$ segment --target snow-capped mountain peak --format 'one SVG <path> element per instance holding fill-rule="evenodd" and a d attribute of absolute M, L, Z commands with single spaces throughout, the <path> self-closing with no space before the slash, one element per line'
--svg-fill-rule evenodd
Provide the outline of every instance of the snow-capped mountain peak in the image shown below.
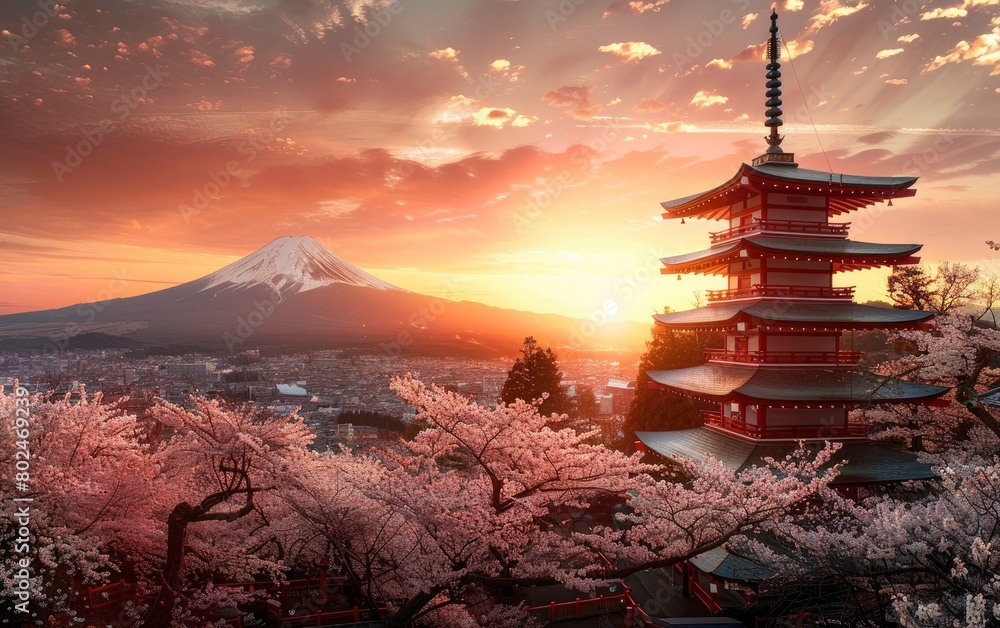
<path fill-rule="evenodd" d="M 217 287 L 240 289 L 258 285 L 265 285 L 282 294 L 294 294 L 337 283 L 383 290 L 403 290 L 365 272 L 333 254 L 310 236 L 286 236 L 279 238 L 241 259 L 203 278 L 204 285 L 201 290 Z"/>

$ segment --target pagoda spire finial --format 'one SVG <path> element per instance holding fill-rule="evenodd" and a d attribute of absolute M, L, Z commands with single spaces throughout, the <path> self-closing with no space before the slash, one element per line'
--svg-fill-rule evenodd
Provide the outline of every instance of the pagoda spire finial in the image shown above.
<path fill-rule="evenodd" d="M 768 71 L 766 75 L 767 81 L 766 85 L 768 89 L 766 93 L 768 99 L 765 104 L 768 108 L 766 112 L 767 118 L 764 125 L 770 128 L 770 134 L 766 139 L 769 146 L 768 152 L 783 152 L 780 147 L 783 137 L 778 134 L 778 127 L 782 125 L 781 94 L 780 50 L 778 38 L 777 15 L 776 9 L 772 9 L 768 53 L 770 61 L 766 67 Z"/>
<path fill-rule="evenodd" d="M 771 131 L 765 138 L 768 148 L 765 153 L 752 161 L 754 165 L 772 162 L 794 165 L 794 155 L 790 153 L 784 153 L 780 146 L 784 136 L 778 134 L 778 128 L 783 125 L 782 114 L 780 58 L 781 48 L 779 40 L 777 21 L 778 17 L 776 9 L 772 8 L 770 32 L 770 37 L 768 43 L 768 52 L 769 62 L 766 67 L 767 88 L 766 95 L 768 99 L 764 104 L 769 108 L 765 111 L 767 118 L 763 124 Z"/>

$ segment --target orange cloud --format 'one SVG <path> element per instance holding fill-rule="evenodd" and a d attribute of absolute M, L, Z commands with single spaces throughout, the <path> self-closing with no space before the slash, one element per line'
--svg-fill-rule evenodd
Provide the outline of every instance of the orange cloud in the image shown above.
<path fill-rule="evenodd" d="M 936 56 L 933 61 L 924 66 L 921 70 L 922 75 L 940 68 L 949 63 L 958 63 L 972 59 L 972 64 L 992 67 L 991 76 L 1000 74 L 1000 17 L 996 17 L 991 22 L 994 26 L 992 32 L 976 37 L 972 42 L 960 41 L 953 49 L 943 56 Z"/>
<path fill-rule="evenodd" d="M 468 80 L 470 78 L 468 74 L 460 63 L 458 57 L 460 51 L 448 46 L 447 48 L 432 51 L 427 55 L 433 58 L 446 61 L 451 62 L 459 73 Z"/>
<path fill-rule="evenodd" d="M 662 122 L 654 124 L 646 124 L 644 128 L 651 130 L 655 133 L 680 133 L 693 131 L 697 128 L 692 125 L 678 121 L 674 121 L 670 122 Z"/>
<path fill-rule="evenodd" d="M 733 65 L 732 63 L 723 59 L 713 59 L 706 64 L 706 68 L 716 68 L 726 70 L 732 69 Z"/>
<path fill-rule="evenodd" d="M 502 128 L 504 124 L 513 120 L 516 113 L 515 110 L 508 108 L 497 108 L 483 107 L 472 114 L 472 120 L 474 125 L 479 126 L 492 126 L 496 128 Z"/>
<path fill-rule="evenodd" d="M 885 59 L 899 54 L 905 51 L 903 48 L 897 48 L 895 49 L 886 49 L 879 51 L 876 55 L 876 59 Z"/>
<path fill-rule="evenodd" d="M 190 57 L 191 61 L 196 65 L 204 67 L 214 67 L 215 63 L 208 55 L 197 50 L 191 50 Z"/>
<path fill-rule="evenodd" d="M 661 51 L 650 45 L 644 42 L 636 42 L 622 42 L 605 45 L 598 48 L 600 52 L 610 53 L 622 59 L 626 62 L 638 61 L 645 58 L 661 54 Z"/>
<path fill-rule="evenodd" d="M 554 107 L 571 107 L 570 116 L 579 119 L 591 119 L 601 111 L 602 107 L 591 102 L 591 97 L 594 90 L 593 86 L 562 86 L 543 95 L 542 101 Z"/>
<path fill-rule="evenodd" d="M 427 55 L 436 59 L 457 59 L 459 51 L 454 49 L 450 47 L 438 50 L 432 51 Z"/>
<path fill-rule="evenodd" d="M 667 105 L 655 99 L 643 98 L 640 102 L 634 109 L 635 111 L 640 112 L 657 113 L 667 108 Z"/>
<path fill-rule="evenodd" d="M 525 69 L 524 65 L 513 66 L 509 60 L 505 59 L 496 59 L 489 66 L 488 74 L 495 76 L 500 76 L 512 82 L 517 82 L 521 74 Z"/>
<path fill-rule="evenodd" d="M 861 1 L 854 5 L 844 5 L 838 0 L 831 0 L 833 1 L 823 3 L 818 12 L 813 15 L 806 33 L 813 34 L 821 29 L 834 23 L 842 18 L 850 16 L 868 7 L 867 2 Z"/>
<path fill-rule="evenodd" d="M 67 47 L 76 47 L 76 40 L 72 33 L 65 29 L 59 29 L 54 32 L 57 36 L 56 42 Z"/>
<path fill-rule="evenodd" d="M 275 78 L 292 67 L 293 62 L 290 56 L 283 54 L 279 54 L 267 65 L 270 69 L 270 77 Z"/>
<path fill-rule="evenodd" d="M 670 0 L 654 0 L 650 1 L 644 0 L 633 0 L 625 3 L 624 7 L 630 14 L 635 15 L 650 12 L 658 12 L 664 5 L 668 4 Z M 605 12 L 603 17 L 606 17 L 617 9 L 622 7 L 619 5 L 612 5 L 614 9 L 610 7 Z"/>
<path fill-rule="evenodd" d="M 706 108 L 715 105 L 725 104 L 729 99 L 728 97 L 703 91 L 698 91 L 692 99 L 689 104 L 697 106 L 701 108 Z"/>
<path fill-rule="evenodd" d="M 959 6 L 955 6 L 951 7 L 944 7 L 936 8 L 921 14 L 921 20 L 946 19 L 956 19 L 962 17 L 966 17 L 968 14 L 967 10 Z"/>
<path fill-rule="evenodd" d="M 237 62 L 242 65 L 245 66 L 254 60 L 255 47 L 248 45 L 244 45 L 233 51 L 233 56 L 237 57 Z"/>

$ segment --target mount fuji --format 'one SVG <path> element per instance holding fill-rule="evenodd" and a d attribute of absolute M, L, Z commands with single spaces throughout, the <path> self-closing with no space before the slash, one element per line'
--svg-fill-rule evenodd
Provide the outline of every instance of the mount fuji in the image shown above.
<path fill-rule="evenodd" d="M 410 292 L 384 281 L 339 258 L 309 236 L 285 236 L 203 278 L 152 293 L 50 310 L 0 316 L 0 350 L 73 346 L 73 336 L 116 336 L 115 341 L 155 345 L 188 344 L 234 351 L 265 345 L 306 345 L 321 348 L 353 348 L 396 355 L 406 352 L 441 355 L 488 355 L 513 353 L 530 334 L 549 346 L 583 350 L 610 349 L 639 351 L 650 327 L 636 323 L 610 323 L 602 325 L 566 317 L 498 308 L 467 301 L 454 301 Z"/>
<path fill-rule="evenodd" d="M 359 269 L 333 254 L 310 236 L 285 236 L 277 239 L 251 254 L 193 283 L 206 282 L 205 290 L 221 287 L 221 289 L 245 289 L 253 286 L 264 285 L 281 294 L 299 293 L 338 283 L 381 290 L 402 290 Z"/>

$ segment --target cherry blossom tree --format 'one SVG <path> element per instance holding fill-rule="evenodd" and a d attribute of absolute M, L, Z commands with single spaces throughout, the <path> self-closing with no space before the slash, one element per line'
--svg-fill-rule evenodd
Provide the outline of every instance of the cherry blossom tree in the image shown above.
<path fill-rule="evenodd" d="M 410 555 L 422 577 L 405 581 L 409 598 L 398 607 L 396 620 L 408 620 L 431 608 L 463 604 L 470 589 L 559 582 L 580 590 L 592 590 L 596 585 L 645 569 L 671 565 L 724 543 L 730 536 L 779 515 L 826 486 L 838 470 L 821 471 L 835 448 L 811 457 L 804 453 L 735 474 L 713 459 L 683 464 L 686 483 L 651 476 L 665 471 L 590 442 L 595 433 L 553 429 L 535 404 L 518 401 L 487 408 L 435 386 L 428 387 L 409 376 L 392 380 L 392 387 L 401 398 L 415 406 L 428 427 L 407 445 L 408 452 L 393 459 L 399 466 L 381 482 L 379 499 L 394 507 L 411 524 L 404 543 L 415 548 Z M 627 501 L 631 509 L 627 532 L 581 520 L 604 495 Z"/>
<path fill-rule="evenodd" d="M 2 484 L 3 552 L 14 551 L 13 497 L 31 497 L 32 602 L 42 613 L 67 611 L 74 584 L 99 585 L 116 573 L 137 586 L 140 592 L 157 591 L 164 583 L 173 594 L 183 593 L 165 609 L 148 608 L 146 618 L 159 611 L 171 613 L 179 625 L 212 606 L 212 596 L 205 594 L 204 585 L 215 575 L 244 580 L 263 573 L 278 576 L 285 570 L 267 544 L 271 537 L 264 514 L 287 507 L 281 500 L 254 499 L 254 493 L 280 484 L 289 468 L 301 466 L 302 459 L 316 456 L 305 448 L 313 437 L 298 419 L 224 408 L 216 402 L 197 400 L 194 411 L 164 404 L 153 413 L 167 427 L 170 436 L 152 440 L 149 428 L 115 404 L 102 403 L 100 395 L 89 397 L 81 388 L 78 404 L 69 399 L 47 400 L 37 395 L 31 399 L 29 436 L 26 446 L 32 458 L 29 491 L 13 493 L 14 487 Z M 8 469 L 15 465 L 15 398 L 0 391 L 3 443 L 0 458 Z M 13 594 L 15 556 L 6 556 L 0 568 L 6 595 Z M 218 601 L 234 597 L 230 590 L 216 593 Z M 193 553 L 193 565 L 184 559 Z M 199 591 L 197 601 L 188 593 Z"/>
<path fill-rule="evenodd" d="M 673 564 L 726 542 L 733 535 L 769 521 L 824 490 L 837 468 L 823 470 L 834 448 L 813 457 L 804 452 L 735 474 L 713 459 L 681 463 L 676 474 L 593 443 L 595 433 L 553 428 L 558 422 L 539 413 L 540 400 L 486 407 L 408 376 L 392 380 L 393 390 L 416 408 L 427 427 L 414 438 L 365 453 L 311 451 L 312 435 L 296 415 L 286 416 L 194 398 L 186 407 L 160 404 L 149 417 L 163 426 L 155 431 L 114 405 L 81 395 L 81 402 L 34 400 L 32 443 L 38 563 L 32 586 L 51 611 L 67 608 L 71 583 L 97 584 L 118 571 L 137 587 L 141 603 L 134 614 L 136 624 L 185 626 L 203 622 L 221 608 L 245 601 L 250 596 L 212 583 L 219 580 L 281 579 L 327 560 L 354 585 L 375 617 L 387 605 L 396 621 L 461 625 L 525 625 L 527 618 L 517 607 L 502 604 L 514 586 L 560 583 L 585 591 L 639 570 Z M 0 394 L 5 439 L 0 458 L 11 461 L 14 398 Z M 630 511 L 614 526 L 607 504 L 625 501 Z M 11 594 L 12 572 L 4 566 L 4 585 Z"/>
<path fill-rule="evenodd" d="M 307 449 L 314 437 L 297 415 L 283 416 L 251 406 L 228 406 L 217 401 L 197 398 L 190 409 L 162 402 L 151 414 L 170 431 L 154 454 L 163 469 L 159 484 L 168 511 L 160 517 L 166 528 L 166 542 L 159 584 L 166 590 L 157 597 L 160 607 L 170 604 L 175 621 L 187 620 L 210 608 L 207 592 L 214 577 L 240 581 L 264 575 L 277 579 L 284 574 L 282 539 L 271 530 L 270 520 L 285 516 L 287 502 L 272 494 L 285 485 L 290 475 L 317 457 Z M 233 598 L 233 591 L 218 591 L 219 601 Z M 156 616 L 160 609 L 152 607 L 150 617 Z"/>
<path fill-rule="evenodd" d="M 14 497 L 30 498 L 31 599 L 34 606 L 45 611 L 67 610 L 74 583 L 100 584 L 115 572 L 135 574 L 151 559 L 163 537 L 155 522 L 156 502 L 150 499 L 160 468 L 151 455 L 135 417 L 123 411 L 118 405 L 101 403 L 100 394 L 89 398 L 81 389 L 78 403 L 70 403 L 69 396 L 49 402 L 36 395 L 31 398 L 29 420 L 24 433 L 15 428 L 15 397 L 0 390 L 0 462 L 4 469 L 14 469 L 17 441 L 26 441 L 23 449 L 30 457 L 30 479 L 24 492 L 8 482 L 0 483 L 0 535 L 5 540 L 0 547 L 0 571 L 6 596 L 13 594 L 13 575 L 21 555 L 14 555 L 17 532 Z"/>
<path fill-rule="evenodd" d="M 1000 370 L 993 365 L 993 357 L 1000 354 L 1000 330 L 978 324 L 978 317 L 966 315 L 955 315 L 939 318 L 934 330 L 901 332 L 898 336 L 915 344 L 916 352 L 889 365 L 896 372 L 910 372 L 923 381 L 953 388 L 953 399 L 982 425 L 1000 437 L 1000 421 L 994 411 L 980 401 L 979 394 L 985 391 L 989 383 L 996 382 L 1000 376 Z"/>

